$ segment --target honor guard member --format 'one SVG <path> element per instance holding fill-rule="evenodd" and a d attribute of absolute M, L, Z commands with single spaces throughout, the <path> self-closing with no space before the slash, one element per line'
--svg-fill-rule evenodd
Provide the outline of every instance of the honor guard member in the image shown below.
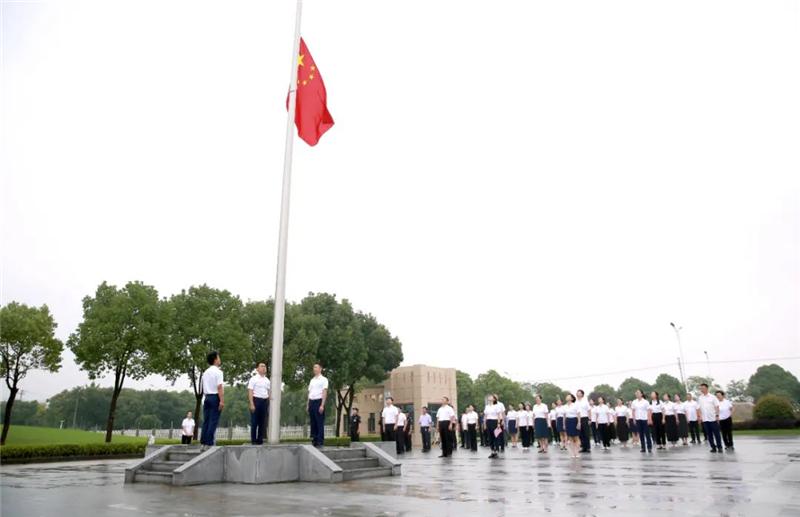
<path fill-rule="evenodd" d="M 398 409 L 397 418 L 395 427 L 396 443 L 396 451 L 397 455 L 402 455 L 405 451 L 405 438 L 407 417 L 405 413 L 397 408 L 394 409 Z"/>
<path fill-rule="evenodd" d="M 324 443 L 324 410 L 329 384 L 328 379 L 322 375 L 322 367 L 320 363 L 314 363 L 313 368 L 314 376 L 309 383 L 307 407 L 310 421 L 310 433 L 313 447 L 322 447 Z"/>
<path fill-rule="evenodd" d="M 419 424 L 422 440 L 423 452 L 429 452 L 431 448 L 431 437 L 430 432 L 432 424 L 432 420 L 427 407 L 422 407 L 422 413 L 419 419 Z"/>
<path fill-rule="evenodd" d="M 443 397 L 441 406 L 437 411 L 437 423 L 442 451 L 441 458 L 447 457 L 451 456 L 453 447 L 452 440 L 456 418 L 455 412 L 449 404 L 449 397 Z"/>
<path fill-rule="evenodd" d="M 218 352 L 212 350 L 207 356 L 208 367 L 201 376 L 201 381 L 204 395 L 203 408 L 203 416 L 201 440 L 203 451 L 209 447 L 214 446 L 216 430 L 219 420 L 221 412 L 224 406 L 224 380 L 223 373 L 219 367 L 221 363 L 221 359 Z"/>
<path fill-rule="evenodd" d="M 385 401 L 385 406 L 382 411 L 382 417 L 385 437 L 384 438 L 385 441 L 396 441 L 396 436 L 395 429 L 399 412 L 398 408 L 393 405 L 393 397 L 387 397 Z"/>
<path fill-rule="evenodd" d="M 577 398 L 575 402 L 579 417 L 579 432 L 581 448 L 580 453 L 587 453 L 591 452 L 590 447 L 590 405 L 584 396 L 584 391 L 580 388 L 577 392 Z"/>
<path fill-rule="evenodd" d="M 249 407 L 251 414 L 251 443 L 255 445 L 262 445 L 265 437 L 269 411 L 270 381 L 266 376 L 267 367 L 265 362 L 259 362 L 257 365 L 257 373 L 252 377 L 248 383 L 248 389 Z"/>

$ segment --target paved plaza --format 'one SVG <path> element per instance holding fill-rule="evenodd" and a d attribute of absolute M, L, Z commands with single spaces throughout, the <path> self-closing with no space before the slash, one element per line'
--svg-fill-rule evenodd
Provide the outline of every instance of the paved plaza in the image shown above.
<path fill-rule="evenodd" d="M 527 515 L 618 515 L 791 516 L 800 516 L 800 438 L 767 438 L 739 437 L 735 453 L 710 454 L 705 446 L 691 446 L 645 456 L 636 449 L 597 450 L 574 461 L 563 452 L 553 451 L 546 455 L 509 448 L 502 460 L 488 460 L 485 448 L 476 453 L 459 450 L 452 459 L 443 460 L 417 451 L 403 458 L 403 476 L 361 480 L 336 484 L 293 483 L 274 485 L 247 485 L 227 484 L 186 487 L 141 484 L 123 485 L 123 470 L 131 461 L 119 460 L 2 466 L 2 517 L 69 516 L 241 516 L 318 515 L 322 516 Z"/>

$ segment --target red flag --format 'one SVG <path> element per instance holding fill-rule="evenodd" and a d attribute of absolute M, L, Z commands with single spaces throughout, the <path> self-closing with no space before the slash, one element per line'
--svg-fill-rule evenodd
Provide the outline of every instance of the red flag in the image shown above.
<path fill-rule="evenodd" d="M 311 146 L 316 145 L 323 134 L 335 124 L 327 108 L 326 90 L 321 76 L 303 39 L 301 37 L 298 61 L 298 68 L 296 92 L 296 107 L 295 122 L 300 138 Z"/>

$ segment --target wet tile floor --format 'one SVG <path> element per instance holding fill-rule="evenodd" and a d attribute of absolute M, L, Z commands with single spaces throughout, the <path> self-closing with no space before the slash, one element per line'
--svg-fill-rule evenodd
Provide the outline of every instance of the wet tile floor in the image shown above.
<path fill-rule="evenodd" d="M 566 453 L 552 450 L 546 455 L 509 448 L 502 459 L 489 460 L 484 449 L 476 453 L 460 450 L 450 459 L 440 460 L 435 453 L 415 452 L 403 458 L 403 476 L 360 480 L 337 484 L 290 483 L 277 485 L 245 485 L 227 484 L 185 487 L 140 484 L 123 485 L 123 470 L 130 461 L 120 460 L 3 466 L 0 470 L 0 508 L 3 517 L 62 516 L 257 516 L 308 515 L 331 516 L 441 516 L 479 513 L 484 516 L 527 515 L 535 514 L 588 516 L 593 515 L 638 516 L 681 515 L 726 516 L 800 516 L 800 438 L 768 438 L 740 437 L 734 453 L 711 455 L 705 446 L 682 447 L 645 456 L 636 449 L 615 447 L 609 452 L 597 450 L 574 461 Z"/>

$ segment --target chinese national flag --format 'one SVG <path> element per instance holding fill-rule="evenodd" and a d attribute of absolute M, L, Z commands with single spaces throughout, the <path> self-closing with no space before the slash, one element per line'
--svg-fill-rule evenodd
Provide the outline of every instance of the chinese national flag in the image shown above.
<path fill-rule="evenodd" d="M 326 99 L 326 90 L 321 76 L 303 39 L 301 37 L 298 61 L 298 67 L 296 91 L 296 107 L 295 122 L 300 138 L 311 146 L 316 145 L 323 134 L 335 124 L 327 108 Z"/>

